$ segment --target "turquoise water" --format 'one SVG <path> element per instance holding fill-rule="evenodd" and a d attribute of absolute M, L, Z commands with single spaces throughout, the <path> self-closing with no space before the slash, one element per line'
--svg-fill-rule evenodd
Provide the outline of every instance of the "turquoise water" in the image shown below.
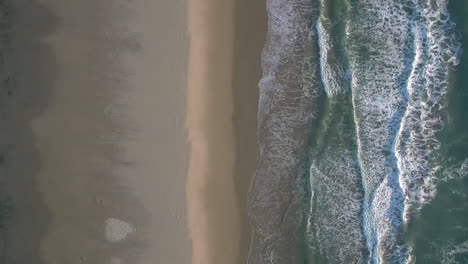
<path fill-rule="evenodd" d="M 462 1 L 430 0 L 268 0 L 269 30 L 263 56 L 263 77 L 260 83 L 259 122 L 259 140 L 260 154 L 257 172 L 250 193 L 250 214 L 255 231 L 249 263 L 468 263 L 468 140 L 467 103 L 468 59 L 461 50 L 466 46 L 468 24 L 464 17 L 468 7 Z"/>

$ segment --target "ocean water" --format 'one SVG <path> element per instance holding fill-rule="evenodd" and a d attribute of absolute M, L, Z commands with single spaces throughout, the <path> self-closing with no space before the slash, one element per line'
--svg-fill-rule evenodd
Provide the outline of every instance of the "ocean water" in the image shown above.
<path fill-rule="evenodd" d="M 254 232 L 248 263 L 468 263 L 468 85 L 468 54 L 463 50 L 468 44 L 468 2 L 451 0 L 267 0 L 269 30 L 262 58 L 263 76 L 260 82 L 259 121 L 259 155 L 257 172 L 250 190 L 250 216 Z"/>

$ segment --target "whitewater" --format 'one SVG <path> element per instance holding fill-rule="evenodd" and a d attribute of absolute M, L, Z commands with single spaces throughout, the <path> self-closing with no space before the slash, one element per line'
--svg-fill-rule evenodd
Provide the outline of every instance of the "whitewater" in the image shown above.
<path fill-rule="evenodd" d="M 438 185 L 443 180 L 438 177 L 442 163 L 438 154 L 441 144 L 438 138 L 446 123 L 447 95 L 449 91 L 451 74 L 460 61 L 462 47 L 448 8 L 448 0 L 268 0 L 269 29 L 262 59 L 263 77 L 259 84 L 260 90 L 258 135 L 259 151 L 258 168 L 250 190 L 250 217 L 254 232 L 249 263 L 414 263 L 413 245 L 406 235 L 408 227 L 423 208 L 437 196 Z"/>

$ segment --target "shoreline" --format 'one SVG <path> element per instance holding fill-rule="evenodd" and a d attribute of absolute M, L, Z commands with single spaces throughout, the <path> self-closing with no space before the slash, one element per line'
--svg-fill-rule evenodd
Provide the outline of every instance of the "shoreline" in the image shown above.
<path fill-rule="evenodd" d="M 258 146 L 257 132 L 258 128 L 257 118 L 258 114 L 259 90 L 258 84 L 262 76 L 262 71 L 261 58 L 266 40 L 268 18 L 267 17 L 266 1 L 236 0 L 235 11 L 235 32 L 234 47 L 235 55 L 234 59 L 233 80 L 234 116 L 236 158 L 235 173 L 236 177 L 235 182 L 239 203 L 240 217 L 243 228 L 241 230 L 241 238 L 240 257 L 238 263 L 247 263 L 248 256 L 250 253 L 253 236 L 252 228 L 248 214 L 248 193 L 257 168 Z"/>

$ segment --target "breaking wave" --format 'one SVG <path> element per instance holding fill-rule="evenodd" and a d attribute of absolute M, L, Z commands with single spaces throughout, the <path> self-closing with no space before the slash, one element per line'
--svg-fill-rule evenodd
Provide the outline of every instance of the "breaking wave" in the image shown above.
<path fill-rule="evenodd" d="M 250 214 L 255 234 L 248 263 L 414 263 L 411 245 L 404 239 L 405 229 L 421 208 L 435 197 L 438 181 L 436 174 L 439 166 L 436 153 L 440 146 L 437 135 L 444 126 L 444 113 L 451 69 L 458 64 L 461 48 L 447 9 L 448 0 L 359 0 L 312 1 L 300 0 L 268 0 L 269 30 L 263 56 L 263 77 L 260 82 L 259 121 L 258 138 L 260 151 L 257 172 L 250 191 Z"/>

